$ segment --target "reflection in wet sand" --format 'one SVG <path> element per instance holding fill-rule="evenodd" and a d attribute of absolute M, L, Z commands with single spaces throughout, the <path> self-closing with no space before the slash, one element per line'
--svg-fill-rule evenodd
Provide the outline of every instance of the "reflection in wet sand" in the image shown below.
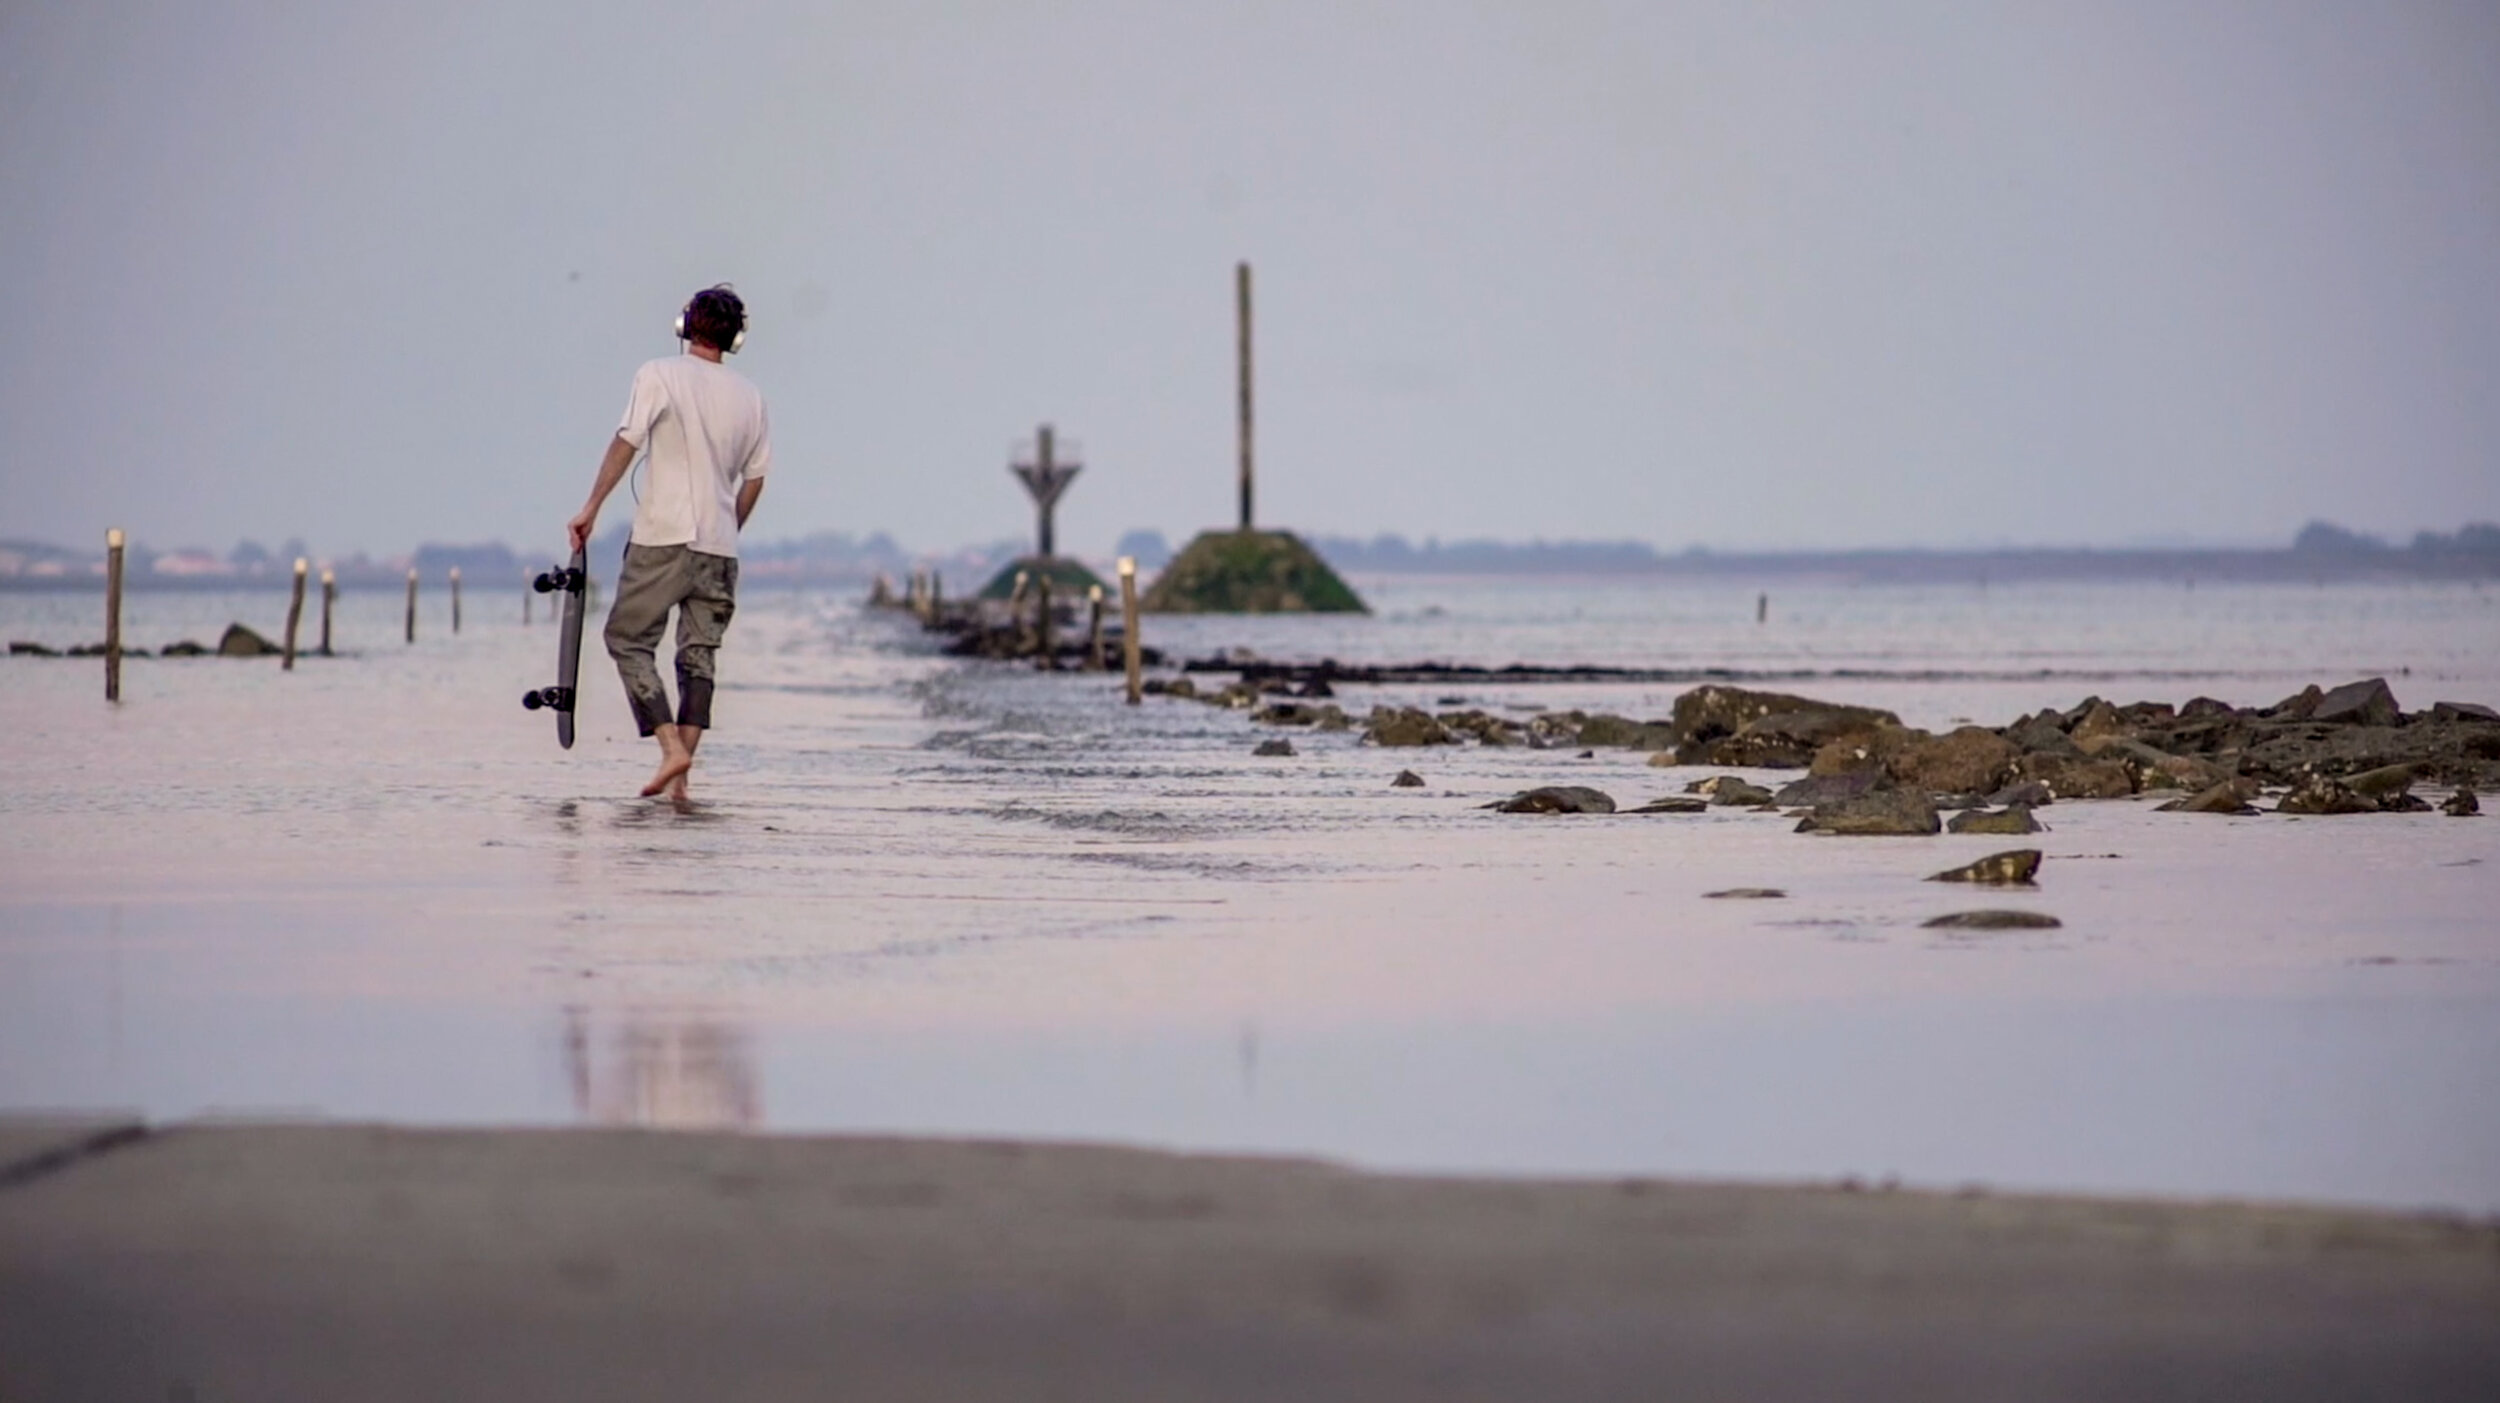
<path fill-rule="evenodd" d="M 620 1022 L 600 1029 L 598 1016 L 579 1006 L 565 1010 L 564 1055 L 576 1113 L 591 1124 L 684 1129 L 752 1128 L 761 1122 L 762 1107 L 751 1045 L 746 1031 L 707 1016 L 643 1011 L 625 1013 Z"/>

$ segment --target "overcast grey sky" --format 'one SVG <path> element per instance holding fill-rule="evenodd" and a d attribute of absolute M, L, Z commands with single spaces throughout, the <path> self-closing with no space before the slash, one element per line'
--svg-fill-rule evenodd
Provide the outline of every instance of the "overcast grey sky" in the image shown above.
<path fill-rule="evenodd" d="M 1052 418 L 1090 463 L 1062 509 L 1062 541 L 1097 552 L 1130 525 L 1184 534 L 1231 512 L 1230 265 L 1257 267 L 1263 516 L 1312 531 L 1646 539 L 1673 546 L 2279 541 L 2312 515 L 2395 534 L 2500 516 L 2500 5 L 2459 3 L 1464 3 L 872 3 L 352 4 L 0 0 L 0 262 L 14 323 L 0 350 L 0 534 L 82 542 L 119 523 L 158 547 L 304 536 L 325 553 L 488 538 L 548 547 L 585 486 L 640 360 L 674 351 L 666 324 L 693 287 L 732 279 L 756 316 L 743 368 L 772 403 L 778 466 L 756 532 L 889 529 L 923 547 L 1025 532 L 1029 509 L 1003 469 L 1011 442 Z"/>

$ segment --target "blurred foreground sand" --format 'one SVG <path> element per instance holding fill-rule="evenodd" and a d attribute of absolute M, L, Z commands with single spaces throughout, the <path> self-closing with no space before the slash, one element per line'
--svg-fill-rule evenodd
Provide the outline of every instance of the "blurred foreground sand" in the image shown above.
<path fill-rule="evenodd" d="M 1366 1175 L 1306 1160 L 1198 1157 L 1041 1143 L 571 1131 L 415 1131 L 340 1125 L 188 1124 L 152 1130 L 103 1122 L 0 1124 L 0 1395 L 14 1400 L 89 1399 L 1304 1399 L 1851 1398 L 2491 1397 L 2500 1386 L 2500 1224 L 2260 1206 L 1624 1181 L 1463 1180 Z"/>

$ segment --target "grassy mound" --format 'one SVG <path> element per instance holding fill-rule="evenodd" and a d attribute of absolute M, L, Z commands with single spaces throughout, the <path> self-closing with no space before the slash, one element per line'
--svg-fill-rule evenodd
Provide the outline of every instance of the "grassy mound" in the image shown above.
<path fill-rule="evenodd" d="M 1015 577 L 1019 571 L 1029 572 L 1034 578 L 1028 582 L 1028 598 L 1044 574 L 1048 575 L 1055 598 L 1062 600 L 1083 596 L 1091 586 L 1106 584 L 1082 564 L 1070 558 L 1026 556 L 1018 559 L 1002 568 L 979 593 L 979 598 L 1005 600 L 1012 596 Z M 1116 591 L 1105 585 L 1106 593 L 1116 598 Z"/>
<path fill-rule="evenodd" d="M 1173 613 L 1369 612 L 1365 605 L 1316 552 L 1288 531 L 1207 531 L 1197 536 L 1160 574 L 1141 602 L 1145 611 Z"/>

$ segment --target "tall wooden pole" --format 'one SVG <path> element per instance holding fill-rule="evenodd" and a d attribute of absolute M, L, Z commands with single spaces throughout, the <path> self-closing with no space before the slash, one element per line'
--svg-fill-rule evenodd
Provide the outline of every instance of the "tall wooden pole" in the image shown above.
<path fill-rule="evenodd" d="M 326 566 L 322 573 L 322 612 L 319 654 L 325 657 L 333 656 L 332 639 L 332 626 L 336 595 L 335 569 Z"/>
<path fill-rule="evenodd" d="M 1117 563 L 1122 599 L 1124 634 L 1123 641 L 1127 705 L 1139 705 L 1142 698 L 1142 670 L 1140 620 L 1136 582 L 1136 563 L 1132 557 L 1121 557 Z"/>
<path fill-rule="evenodd" d="M 449 569 L 449 581 L 451 609 L 451 632 L 456 635 L 461 631 L 461 589 L 462 579 L 460 567 L 454 565 Z"/>
<path fill-rule="evenodd" d="M 309 565 L 305 558 L 299 557 L 294 561 L 291 597 L 283 639 L 282 658 L 282 670 L 291 671 L 297 654 L 297 640 L 306 591 Z"/>
<path fill-rule="evenodd" d="M 533 599 L 536 592 L 534 588 L 532 574 L 524 569 L 522 595 L 524 606 L 523 623 L 525 627 L 532 623 L 533 609 Z"/>
<path fill-rule="evenodd" d="M 1090 608 L 1089 639 L 1087 669 L 1093 671 L 1100 671 L 1106 668 L 1104 623 L 1104 591 L 1099 583 L 1089 586 L 1088 596 Z"/>
<path fill-rule="evenodd" d="M 1236 274 L 1239 449 L 1239 529 L 1246 533 L 1253 529 L 1254 517 L 1252 325 L 1251 267 L 1246 261 L 1237 264 Z"/>
<path fill-rule="evenodd" d="M 418 570 L 413 567 L 408 570 L 406 582 L 405 633 L 406 643 L 413 644 L 416 638 L 417 604 L 418 600 Z"/>
<path fill-rule="evenodd" d="M 1037 527 L 1036 536 L 1039 555 L 1046 560 L 1055 554 L 1054 510 L 1056 494 L 1047 499 L 1037 498 Z M 1053 427 L 1046 423 L 1038 428 L 1038 461 L 1043 479 L 1049 480 L 1055 468 Z"/>
<path fill-rule="evenodd" d="M 121 664 L 121 603 L 123 588 L 125 537 L 121 528 L 108 529 L 107 546 L 107 610 L 105 652 L 105 691 L 108 702 L 118 702 L 120 696 Z"/>

